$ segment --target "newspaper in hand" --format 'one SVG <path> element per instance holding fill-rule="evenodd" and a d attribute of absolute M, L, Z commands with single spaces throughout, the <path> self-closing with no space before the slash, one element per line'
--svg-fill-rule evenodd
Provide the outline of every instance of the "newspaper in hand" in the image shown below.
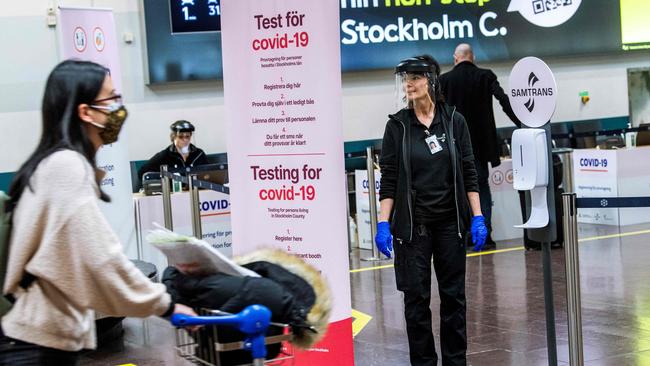
<path fill-rule="evenodd" d="M 166 255 L 170 265 L 175 267 L 184 274 L 191 275 L 208 275 L 218 273 L 222 273 L 240 277 L 244 276 L 257 277 L 261 277 L 256 273 L 248 269 L 238 265 L 215 249 L 208 243 L 191 236 L 186 236 L 175 233 L 156 224 L 158 229 L 150 231 L 146 238 L 149 243 Z"/>

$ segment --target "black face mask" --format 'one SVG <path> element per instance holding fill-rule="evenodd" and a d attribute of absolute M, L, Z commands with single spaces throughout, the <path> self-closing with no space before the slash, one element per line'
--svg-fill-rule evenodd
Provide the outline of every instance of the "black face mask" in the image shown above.
<path fill-rule="evenodd" d="M 104 145 L 112 144 L 118 140 L 118 136 L 127 117 L 128 113 L 125 107 L 117 102 L 109 106 L 91 106 L 91 108 L 98 110 L 107 116 L 107 120 L 104 125 L 98 124 L 100 123 L 91 122 L 93 125 L 102 129 L 99 135 Z"/>

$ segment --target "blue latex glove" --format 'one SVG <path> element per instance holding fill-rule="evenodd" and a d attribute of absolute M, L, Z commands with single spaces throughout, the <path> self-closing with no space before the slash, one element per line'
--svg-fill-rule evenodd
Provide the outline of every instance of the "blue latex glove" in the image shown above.
<path fill-rule="evenodd" d="M 481 251 L 485 244 L 488 233 L 487 226 L 486 228 L 484 216 L 480 215 L 472 216 L 471 228 L 471 232 L 472 240 L 474 244 L 474 251 Z"/>
<path fill-rule="evenodd" d="M 375 238 L 375 243 L 379 251 L 385 255 L 386 257 L 391 258 L 391 252 L 393 249 L 392 240 L 392 236 L 390 232 L 390 225 L 388 221 L 383 221 L 377 223 L 377 232 Z"/>

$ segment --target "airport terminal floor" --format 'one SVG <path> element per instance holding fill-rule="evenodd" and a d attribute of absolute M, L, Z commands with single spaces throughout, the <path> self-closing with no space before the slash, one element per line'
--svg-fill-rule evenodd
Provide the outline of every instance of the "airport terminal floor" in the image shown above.
<path fill-rule="evenodd" d="M 579 239 L 584 357 L 586 365 L 650 365 L 650 246 L 650 224 L 621 227 L 579 224 Z M 467 252 L 467 302 L 468 364 L 481 366 L 534 365 L 547 365 L 546 332 L 541 251 L 525 251 L 520 240 L 498 242 L 497 250 L 479 253 Z M 350 257 L 352 297 L 355 336 L 354 347 L 356 365 L 408 365 L 408 350 L 401 293 L 395 290 L 394 273 L 391 262 L 368 262 L 359 260 L 371 252 L 354 250 Z M 144 319 L 126 319 L 124 323 L 125 333 L 123 338 L 84 356 L 81 365 L 190 365 L 174 353 L 174 329 L 160 318 Z M 557 342 L 559 365 L 569 365 L 564 249 L 553 249 L 552 263 Z M 437 332 L 438 299 L 434 295 L 431 306 L 434 317 L 434 332 Z"/>

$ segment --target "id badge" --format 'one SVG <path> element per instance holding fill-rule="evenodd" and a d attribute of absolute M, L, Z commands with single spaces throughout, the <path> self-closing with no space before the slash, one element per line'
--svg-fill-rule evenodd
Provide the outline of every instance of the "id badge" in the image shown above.
<path fill-rule="evenodd" d="M 425 138 L 425 141 L 430 150 L 431 154 L 435 154 L 443 150 L 443 148 L 438 139 L 436 135 L 435 134 Z"/>

